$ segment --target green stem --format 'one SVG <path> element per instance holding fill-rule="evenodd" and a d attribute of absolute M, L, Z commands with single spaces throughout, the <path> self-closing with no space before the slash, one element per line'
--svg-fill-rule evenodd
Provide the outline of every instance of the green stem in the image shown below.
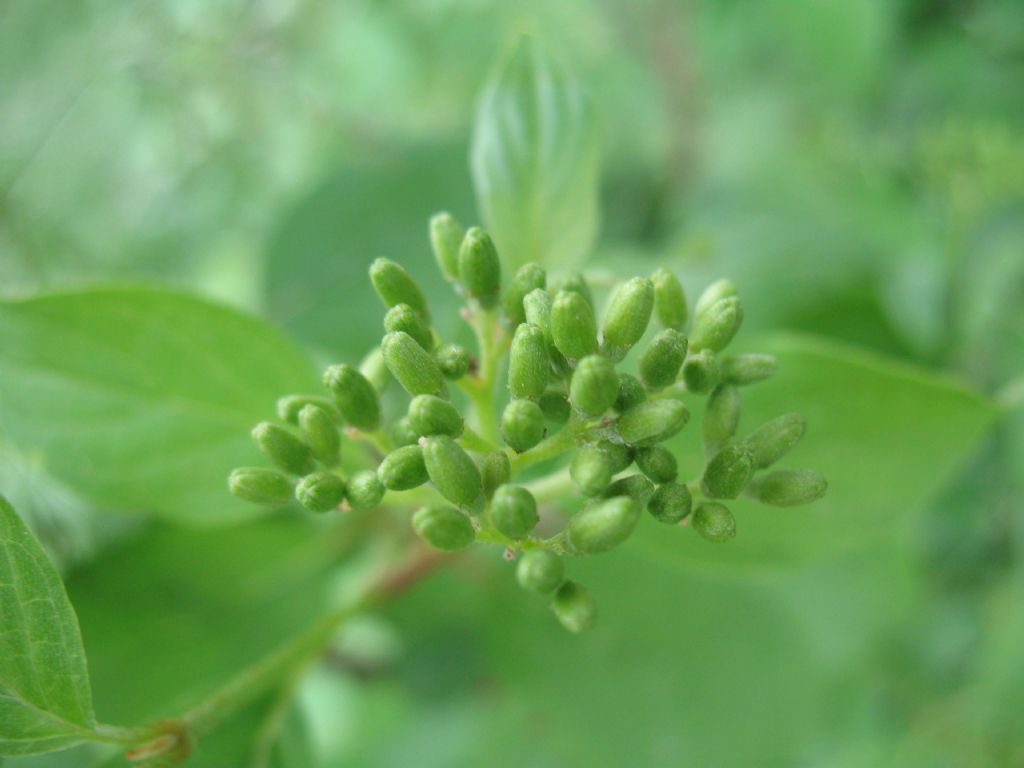
<path fill-rule="evenodd" d="M 495 444 L 499 442 L 499 430 L 494 392 L 498 365 L 502 351 L 507 340 L 493 311 L 477 307 L 471 318 L 470 323 L 476 336 L 478 351 L 478 367 L 476 375 L 470 379 L 464 379 L 460 385 L 472 402 L 481 435 L 488 441 Z"/>
<path fill-rule="evenodd" d="M 567 493 L 571 493 L 575 488 L 567 468 L 553 473 L 530 483 L 525 486 L 533 495 L 538 502 L 545 502 L 564 497 Z"/>
<path fill-rule="evenodd" d="M 537 463 L 553 458 L 568 450 L 574 446 L 578 437 L 589 429 L 591 425 L 574 414 L 561 430 L 541 442 L 533 448 L 515 456 L 511 459 L 512 471 L 518 471 Z"/>
<path fill-rule="evenodd" d="M 499 446 L 492 442 L 486 439 L 467 425 L 464 429 L 461 439 L 463 446 L 468 449 L 479 452 L 488 452 L 500 450 Z"/>

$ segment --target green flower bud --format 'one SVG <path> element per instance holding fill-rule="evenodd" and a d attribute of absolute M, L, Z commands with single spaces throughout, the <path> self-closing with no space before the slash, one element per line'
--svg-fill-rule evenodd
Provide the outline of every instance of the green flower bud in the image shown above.
<path fill-rule="evenodd" d="M 634 500 L 642 507 L 647 504 L 655 490 L 654 484 L 647 478 L 641 474 L 631 474 L 616 480 L 607 487 L 602 495 L 606 498 L 628 497 Z"/>
<path fill-rule="evenodd" d="M 703 314 L 697 316 L 691 333 L 690 342 L 691 349 L 695 351 L 706 349 L 717 352 L 725 348 L 733 338 L 739 329 L 743 319 L 743 311 L 739 300 L 736 296 L 721 300 L 713 305 Z"/>
<path fill-rule="evenodd" d="M 322 471 L 307 475 L 300 480 L 295 489 L 295 497 L 306 509 L 312 512 L 321 513 L 336 509 L 345 497 L 346 486 L 341 477 L 329 472 Z"/>
<path fill-rule="evenodd" d="M 385 456 L 377 470 L 378 477 L 382 485 L 389 490 L 399 491 L 412 489 L 424 484 L 429 479 L 424 459 L 424 454 L 419 444 L 399 447 Z"/>
<path fill-rule="evenodd" d="M 374 431 L 380 422 L 380 406 L 377 392 L 367 378 L 352 366 L 344 364 L 330 366 L 324 373 L 324 383 L 330 392 L 345 422 L 364 431 Z"/>
<path fill-rule="evenodd" d="M 548 549 L 535 549 L 524 553 L 517 564 L 516 573 L 516 579 L 522 588 L 540 594 L 549 594 L 561 585 L 564 580 L 564 565 L 561 558 Z"/>
<path fill-rule="evenodd" d="M 727 507 L 719 503 L 711 502 L 706 502 L 699 505 L 693 515 L 693 528 L 706 540 L 716 543 L 723 543 L 735 537 L 736 533 L 736 525 L 735 518 Z"/>
<path fill-rule="evenodd" d="M 683 288 L 675 274 L 665 268 L 660 268 L 653 273 L 651 280 L 654 286 L 654 311 L 659 323 L 665 327 L 681 331 L 688 318 L 688 308 L 687 301 Z"/>
<path fill-rule="evenodd" d="M 466 233 L 462 242 L 459 253 L 459 272 L 460 280 L 470 296 L 474 298 L 485 308 L 493 307 L 499 298 L 500 288 L 501 266 L 496 249 L 490 237 L 480 227 L 471 227 Z"/>
<path fill-rule="evenodd" d="M 460 246 L 463 238 L 463 230 L 455 218 L 448 212 L 439 212 L 430 219 L 430 239 L 433 252 L 439 268 L 445 278 L 449 281 L 454 281 L 458 279 L 458 266 Z"/>
<path fill-rule="evenodd" d="M 592 503 L 570 519 L 566 527 L 567 539 L 573 550 L 581 554 L 593 554 L 607 551 L 622 543 L 631 535 L 640 517 L 641 507 L 634 499 L 628 496 L 619 496 Z"/>
<path fill-rule="evenodd" d="M 756 383 L 772 377 L 776 373 L 777 367 L 776 358 L 770 355 L 760 354 L 745 354 L 725 357 L 721 362 L 721 375 L 724 382 L 740 386 Z"/>
<path fill-rule="evenodd" d="M 464 421 L 462 416 L 456 407 L 447 401 L 432 395 L 417 395 L 410 403 L 408 414 L 410 425 L 417 435 L 423 436 L 442 435 L 448 435 L 452 437 L 458 437 L 463 433 Z"/>
<path fill-rule="evenodd" d="M 420 436 L 413 426 L 408 417 L 402 417 L 394 422 L 389 430 L 389 435 L 394 446 L 399 447 L 416 444 Z"/>
<path fill-rule="evenodd" d="M 538 399 L 545 392 L 551 371 L 548 353 L 548 345 L 542 328 L 524 322 L 516 328 L 511 345 L 509 357 L 508 382 L 509 390 L 514 398 Z"/>
<path fill-rule="evenodd" d="M 805 433 L 806 423 L 799 413 L 789 413 L 777 417 L 765 423 L 744 439 L 743 443 L 749 448 L 754 458 L 755 469 L 763 469 L 778 461 L 798 443 Z"/>
<path fill-rule="evenodd" d="M 652 445 L 668 439 L 676 434 L 685 426 L 689 419 L 689 411 L 682 402 L 667 398 L 645 401 L 631 408 L 621 415 L 618 421 L 619 433 L 623 440 L 634 445 Z"/>
<path fill-rule="evenodd" d="M 543 439 L 545 433 L 544 418 L 543 413 L 537 403 L 527 400 L 513 400 L 506 407 L 503 413 L 501 427 L 502 435 L 506 443 L 517 452 L 521 452 L 533 447 Z"/>
<path fill-rule="evenodd" d="M 577 410 L 590 417 L 601 416 L 614 402 L 619 392 L 619 379 L 611 362 L 605 357 L 598 355 L 590 355 L 580 360 L 573 374 L 570 385 L 570 400 Z"/>
<path fill-rule="evenodd" d="M 557 590 L 551 604 L 551 608 L 556 617 L 565 629 L 574 634 L 579 634 L 588 629 L 593 623 L 596 617 L 596 607 L 590 592 L 582 585 L 572 581 L 566 581 Z"/>
<path fill-rule="evenodd" d="M 603 350 L 614 362 L 623 359 L 628 351 L 643 335 L 649 323 L 654 303 L 654 285 L 648 278 L 635 277 L 621 284 L 614 292 L 605 311 L 603 322 Z"/>
<path fill-rule="evenodd" d="M 462 378 L 469 371 L 470 363 L 470 357 L 468 351 L 459 344 L 449 343 L 440 346 L 435 353 L 435 359 L 444 377 L 450 380 L 456 380 Z"/>
<path fill-rule="evenodd" d="M 612 468 L 612 460 L 607 452 L 596 446 L 586 446 L 575 452 L 570 465 L 570 476 L 580 492 L 586 496 L 598 496 L 607 488 L 613 475 Z"/>
<path fill-rule="evenodd" d="M 444 505 L 430 505 L 417 510 L 411 518 L 412 527 L 421 538 L 433 547 L 445 551 L 454 551 L 466 548 L 475 541 L 475 533 L 471 522 L 467 515 L 456 508 Z"/>
<path fill-rule="evenodd" d="M 544 289 L 534 289 L 523 300 L 524 311 L 527 322 L 542 329 L 548 344 L 549 357 L 553 370 L 561 374 L 567 373 L 571 369 L 563 354 L 555 344 L 551 330 L 551 314 L 553 303 L 551 296 Z"/>
<path fill-rule="evenodd" d="M 646 392 L 642 383 L 633 375 L 626 373 L 619 373 L 619 390 L 613 405 L 614 410 L 621 414 L 632 407 L 642 402 L 646 399 Z"/>
<path fill-rule="evenodd" d="M 503 299 L 503 310 L 511 326 L 515 327 L 526 321 L 523 299 L 527 294 L 536 289 L 544 289 L 546 285 L 546 274 L 543 268 L 533 261 L 522 266 L 516 273 L 511 284 L 506 290 Z"/>
<path fill-rule="evenodd" d="M 382 500 L 385 492 L 385 488 L 375 471 L 365 470 L 353 474 L 349 479 L 346 489 L 346 497 L 352 509 L 356 511 L 365 511 L 376 507 Z"/>
<path fill-rule="evenodd" d="M 379 394 L 386 390 L 391 380 L 391 375 L 386 366 L 381 349 L 377 345 L 364 357 L 359 366 L 359 371 L 371 384 L 375 391 Z"/>
<path fill-rule="evenodd" d="M 662 446 L 653 446 L 637 449 L 635 461 L 638 467 L 649 479 L 658 484 L 667 483 L 675 481 L 678 475 L 678 464 L 676 458 L 672 452 Z"/>
<path fill-rule="evenodd" d="M 280 398 L 277 402 L 277 413 L 280 419 L 289 423 L 297 425 L 299 421 L 299 412 L 307 405 L 316 405 L 326 411 L 335 422 L 340 421 L 340 415 L 334 405 L 327 398 L 320 396 L 295 394 Z"/>
<path fill-rule="evenodd" d="M 659 390 L 675 382 L 686 355 L 687 347 L 687 339 L 676 330 L 669 328 L 660 332 L 653 338 L 641 357 L 639 364 L 640 377 L 648 389 Z"/>
<path fill-rule="evenodd" d="M 408 305 L 403 303 L 392 306 L 384 316 L 384 330 L 389 333 L 402 331 L 408 334 L 427 352 L 431 352 L 434 347 L 434 341 L 432 331 L 420 315 Z"/>
<path fill-rule="evenodd" d="M 716 387 L 720 379 L 719 366 L 713 353 L 706 350 L 690 355 L 686 360 L 682 368 L 682 378 L 688 391 L 697 394 L 703 394 L 709 392 Z"/>
<path fill-rule="evenodd" d="M 771 472 L 754 479 L 747 490 L 748 495 L 766 504 L 785 507 L 810 503 L 824 496 L 828 488 L 827 480 L 818 472 L 808 469 L 784 469 Z"/>
<path fill-rule="evenodd" d="M 429 478 L 440 493 L 449 501 L 455 504 L 467 506 L 472 505 L 482 493 L 482 482 L 479 469 L 467 452 L 449 435 L 437 435 L 424 439 L 422 452 Z"/>
<path fill-rule="evenodd" d="M 409 394 L 414 396 L 420 394 L 446 395 L 447 391 L 441 370 L 434 358 L 415 342 L 414 338 L 403 332 L 396 332 L 385 335 L 382 344 L 382 351 L 387 365 L 392 374 Z"/>
<path fill-rule="evenodd" d="M 261 422 L 251 432 L 253 440 L 264 455 L 274 464 L 289 473 L 300 475 L 305 474 L 312 469 L 313 463 L 310 447 L 292 432 L 278 425 L 268 422 Z"/>
<path fill-rule="evenodd" d="M 702 422 L 702 442 L 706 454 L 712 456 L 716 454 L 724 448 L 733 437 L 737 429 L 740 413 L 740 398 L 738 390 L 732 386 L 718 386 L 708 399 Z"/>
<path fill-rule="evenodd" d="M 708 286 L 700 296 L 694 308 L 694 314 L 695 318 L 704 314 L 713 305 L 722 299 L 736 296 L 737 292 L 733 283 L 727 279 L 721 279 Z"/>
<path fill-rule="evenodd" d="M 340 434 L 334 421 L 326 410 L 317 405 L 308 404 L 299 412 L 299 425 L 315 458 L 327 464 L 337 463 L 340 449 Z"/>
<path fill-rule="evenodd" d="M 659 486 L 648 502 L 647 509 L 657 521 L 669 524 L 677 523 L 686 518 L 691 513 L 692 497 L 687 486 L 673 482 L 669 482 Z"/>
<path fill-rule="evenodd" d="M 233 470 L 230 474 L 228 484 L 230 492 L 235 496 L 247 502 L 266 505 L 278 505 L 287 503 L 292 498 L 292 481 L 285 475 L 278 471 L 264 468 L 244 467 Z"/>
<path fill-rule="evenodd" d="M 609 440 L 604 440 L 598 443 L 598 447 L 608 456 L 613 476 L 629 467 L 633 462 L 635 455 L 635 450 L 630 446 L 623 443 L 613 442 Z"/>
<path fill-rule="evenodd" d="M 545 417 L 548 421 L 559 423 L 565 423 L 569 418 L 571 414 L 571 407 L 563 392 L 556 390 L 548 390 L 543 393 L 538 402 Z"/>
<path fill-rule="evenodd" d="M 583 297 L 592 308 L 594 304 L 592 293 L 585 276 L 579 271 L 570 273 L 560 280 L 556 287 L 555 293 L 562 291 L 576 292 Z"/>
<path fill-rule="evenodd" d="M 499 532 L 512 539 L 519 539 L 525 537 L 539 521 L 536 500 L 525 487 L 505 484 L 496 489 L 491 504 L 491 521 Z"/>
<path fill-rule="evenodd" d="M 702 489 L 709 498 L 730 499 L 737 498 L 750 481 L 754 471 L 754 456 L 744 444 L 733 444 L 725 447 L 715 455 L 707 465 L 702 480 Z"/>
<path fill-rule="evenodd" d="M 509 458 L 505 451 L 492 451 L 483 456 L 480 463 L 480 469 L 483 492 L 486 499 L 490 500 L 498 487 L 509 482 L 511 475 L 511 466 Z"/>
<path fill-rule="evenodd" d="M 407 304 L 429 321 L 429 313 L 425 297 L 418 285 L 407 271 L 400 265 L 386 258 L 378 258 L 370 265 L 369 272 L 372 285 L 385 306 L 390 308 L 398 304 Z"/>
<path fill-rule="evenodd" d="M 597 351 L 596 324 L 592 307 L 581 294 L 573 291 L 562 291 L 557 294 L 551 307 L 551 315 L 550 326 L 552 339 L 557 349 L 567 358 L 571 360 L 579 359 Z"/>

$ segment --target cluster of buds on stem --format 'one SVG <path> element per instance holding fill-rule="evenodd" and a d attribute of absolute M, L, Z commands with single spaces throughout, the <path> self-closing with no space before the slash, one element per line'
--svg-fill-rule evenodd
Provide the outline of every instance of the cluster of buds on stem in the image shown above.
<path fill-rule="evenodd" d="M 523 588 L 546 597 L 557 619 L 574 633 L 592 624 L 596 610 L 588 589 L 567 578 L 564 557 L 594 555 L 612 550 L 631 536 L 646 511 L 659 524 L 687 526 L 709 542 L 724 543 L 736 535 L 737 523 L 726 502 L 744 494 L 771 506 L 806 504 L 824 495 L 826 480 L 807 468 L 765 471 L 792 449 L 804 434 L 806 424 L 797 413 L 783 414 L 739 438 L 740 389 L 773 376 L 777 363 L 768 355 L 723 353 L 742 325 L 743 308 L 732 283 L 722 279 L 704 290 L 690 313 L 685 293 L 675 274 L 661 267 L 648 277 L 634 277 L 613 288 L 598 319 L 591 287 L 580 273 L 550 284 L 545 270 L 533 262 L 521 267 L 502 288 L 502 265 L 492 239 L 477 226 L 465 231 L 444 212 L 431 219 L 430 238 L 439 269 L 465 303 L 462 315 L 476 332 L 475 353 L 437 338 L 423 291 L 404 268 L 380 258 L 369 269 L 371 284 L 385 306 L 383 339 L 359 366 L 334 364 L 323 374 L 327 395 L 289 395 L 278 400 L 278 422 L 261 422 L 252 432 L 256 444 L 275 468 L 239 468 L 228 479 L 232 493 L 254 503 L 278 505 L 293 499 L 311 512 L 368 511 L 380 506 L 415 507 L 410 526 L 429 545 L 445 551 L 461 550 L 477 542 L 503 545 Z M 666 445 L 691 419 L 683 395 L 707 396 L 700 432 L 706 463 L 691 481 L 681 481 L 677 458 Z M 399 411 L 389 419 L 380 397 L 394 379 L 404 392 Z M 545 503 L 578 498 L 575 512 L 566 518 Z M 345 463 L 349 442 L 370 446 Z M 640 344 L 634 365 L 626 360 Z"/>

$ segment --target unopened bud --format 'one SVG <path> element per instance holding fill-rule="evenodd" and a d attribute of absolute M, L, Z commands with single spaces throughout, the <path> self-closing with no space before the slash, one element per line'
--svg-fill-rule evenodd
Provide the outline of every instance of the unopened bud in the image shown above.
<path fill-rule="evenodd" d="M 228 482 L 230 492 L 237 497 L 247 502 L 265 505 L 279 505 L 287 503 L 292 497 L 292 481 L 284 474 L 275 470 L 258 467 L 245 467 L 232 470 Z"/>
<path fill-rule="evenodd" d="M 632 464 L 635 457 L 635 449 L 631 446 L 623 443 L 615 442 L 608 440 L 603 440 L 596 445 L 607 455 L 610 463 L 612 476 L 626 469 Z"/>
<path fill-rule="evenodd" d="M 623 440 L 634 445 L 652 445 L 668 439 L 676 434 L 685 426 L 689 419 L 689 411 L 682 402 L 668 398 L 645 401 L 631 408 L 621 415 L 618 421 L 619 433 Z"/>
<path fill-rule="evenodd" d="M 340 436 L 336 424 L 326 410 L 317 405 L 308 404 L 299 412 L 299 425 L 315 458 L 329 465 L 337 464 L 339 458 L 340 444 Z"/>
<path fill-rule="evenodd" d="M 340 411 L 345 422 L 364 431 L 374 431 L 380 422 L 380 408 L 378 395 L 372 384 L 355 367 L 345 364 L 330 366 L 324 373 L 324 382 Z"/>
<path fill-rule="evenodd" d="M 313 465 L 311 448 L 291 431 L 281 426 L 268 422 L 261 422 L 251 432 L 253 440 L 267 459 L 288 473 L 302 475 L 311 470 Z"/>
<path fill-rule="evenodd" d="M 708 308 L 706 312 L 697 316 L 690 337 L 690 348 L 695 351 L 706 349 L 717 352 L 725 348 L 731 341 L 739 329 L 743 319 L 743 310 L 738 297 L 730 297 L 720 300 Z"/>
<path fill-rule="evenodd" d="M 466 233 L 460 247 L 459 256 L 459 277 L 468 294 L 475 299 L 486 309 L 495 305 L 499 297 L 500 289 L 501 267 L 496 249 L 490 237 L 480 227 L 471 227 Z"/>
<path fill-rule="evenodd" d="M 682 378 L 686 386 L 687 391 L 697 394 L 704 394 L 710 392 L 718 385 L 720 378 L 719 366 L 712 352 L 704 350 L 688 356 L 682 368 Z"/>
<path fill-rule="evenodd" d="M 619 373 L 619 390 L 613 405 L 614 410 L 621 414 L 636 405 L 642 402 L 646 399 L 646 391 L 639 379 L 632 375 L 627 373 Z"/>
<path fill-rule="evenodd" d="M 528 551 L 521 556 L 516 568 L 516 578 L 520 586 L 525 589 L 540 594 L 549 594 L 561 585 L 564 580 L 564 565 L 561 558 L 548 549 L 536 549 Z"/>
<path fill-rule="evenodd" d="M 530 262 L 519 268 L 503 297 L 503 311 L 511 326 L 515 327 L 526 321 L 526 316 L 523 301 L 527 294 L 536 289 L 544 289 L 546 285 L 546 274 L 543 268 L 534 262 Z"/>
<path fill-rule="evenodd" d="M 758 477 L 753 480 L 747 490 L 748 495 L 766 504 L 785 507 L 810 503 L 824 496 L 828 486 L 825 477 L 818 472 L 808 469 L 785 469 L 774 471 Z"/>
<path fill-rule="evenodd" d="M 551 372 L 547 341 L 543 329 L 528 323 L 522 323 L 516 328 L 511 345 L 509 357 L 508 382 L 509 390 L 514 398 L 538 399 L 545 391 Z"/>
<path fill-rule="evenodd" d="M 418 436 L 447 435 L 458 438 L 464 430 L 464 420 L 458 409 L 450 402 L 432 395 L 416 395 L 409 404 L 408 416 L 411 427 Z"/>
<path fill-rule="evenodd" d="M 681 284 L 675 274 L 665 268 L 660 268 L 653 273 L 651 278 L 654 288 L 654 310 L 659 323 L 665 327 L 681 331 L 688 318 L 688 308 L 686 296 Z"/>
<path fill-rule="evenodd" d="M 555 293 L 562 291 L 566 291 L 578 293 L 581 296 L 593 307 L 593 296 L 589 285 L 585 277 L 582 273 L 577 271 L 568 274 L 560 280 L 556 287 Z"/>
<path fill-rule="evenodd" d="M 623 497 L 630 497 L 639 504 L 641 508 L 647 504 L 655 490 L 654 484 L 642 474 L 631 474 L 616 480 L 607 487 L 602 495 L 606 498 Z"/>
<path fill-rule="evenodd" d="M 295 497 L 307 510 L 317 513 L 323 513 L 337 508 L 344 498 L 346 489 L 345 484 L 341 477 L 329 472 L 322 471 L 307 475 L 300 480 L 295 489 Z"/>
<path fill-rule="evenodd" d="M 280 419 L 289 423 L 297 425 L 299 421 L 299 413 L 303 407 L 310 404 L 318 406 L 325 410 L 335 422 L 340 420 L 340 415 L 332 402 L 326 398 L 321 396 L 294 394 L 280 398 L 277 402 L 277 413 Z"/>
<path fill-rule="evenodd" d="M 440 346 L 435 352 L 434 356 L 444 378 L 451 380 L 457 380 L 466 375 L 470 366 L 470 357 L 468 351 L 460 345 L 452 343 L 448 343 Z"/>
<path fill-rule="evenodd" d="M 384 318 L 384 330 L 389 333 L 402 331 L 408 334 L 425 350 L 429 352 L 433 350 L 434 342 L 432 331 L 420 314 L 407 304 L 396 304 L 389 309 Z"/>
<path fill-rule="evenodd" d="M 657 488 L 647 505 L 647 509 L 656 520 L 668 524 L 677 523 L 686 518 L 691 513 L 692 496 L 687 486 L 672 481 L 661 485 Z"/>
<path fill-rule="evenodd" d="M 777 367 L 777 362 L 774 356 L 763 354 L 742 354 L 744 355 L 728 356 L 721 361 L 721 375 L 724 382 L 740 386 L 756 383 L 772 377 L 776 373 Z"/>
<path fill-rule="evenodd" d="M 551 604 L 551 608 L 556 617 L 565 629 L 574 634 L 579 634 L 588 629 L 595 621 L 597 613 L 594 601 L 588 589 L 579 583 L 571 581 L 565 581 L 557 590 Z"/>
<path fill-rule="evenodd" d="M 728 508 L 722 504 L 713 502 L 705 502 L 698 506 L 693 515 L 692 526 L 697 533 L 707 540 L 716 543 L 723 543 L 735 537 L 736 533 L 736 520 Z"/>
<path fill-rule="evenodd" d="M 649 390 L 659 390 L 675 382 L 687 352 L 687 339 L 676 330 L 669 328 L 660 332 L 653 338 L 641 357 L 639 364 L 640 377 Z"/>
<path fill-rule="evenodd" d="M 436 435 L 423 440 L 422 453 L 428 476 L 438 491 L 450 502 L 464 506 L 470 506 L 480 497 L 482 490 L 481 476 L 478 467 L 469 455 L 454 439 L 447 435 Z"/>
<path fill-rule="evenodd" d="M 430 239 L 433 252 L 439 268 L 445 278 L 449 281 L 456 281 L 458 277 L 458 269 L 459 251 L 463 236 L 462 228 L 454 217 L 449 212 L 441 212 L 434 215 L 430 221 Z"/>
<path fill-rule="evenodd" d="M 667 483 L 675 481 L 678 475 L 678 463 L 673 453 L 662 446 L 653 446 L 637 449 L 635 460 L 639 469 L 652 481 L 658 484 Z"/>
<path fill-rule="evenodd" d="M 787 413 L 768 421 L 745 438 L 743 442 L 753 454 L 755 469 L 762 469 L 774 464 L 793 448 L 805 434 L 806 424 L 802 416 L 797 413 Z"/>
<path fill-rule="evenodd" d="M 511 475 L 511 466 L 509 458 L 505 451 L 491 451 L 483 456 L 480 463 L 480 470 L 483 493 L 486 499 L 490 500 L 498 487 L 509 482 Z"/>
<path fill-rule="evenodd" d="M 590 417 L 601 416 L 614 402 L 619 392 L 619 379 L 612 364 L 605 356 L 591 355 L 580 360 L 573 374 L 570 385 L 570 400 L 577 410 Z"/>
<path fill-rule="evenodd" d="M 362 360 L 359 365 L 359 371 L 371 384 L 375 391 L 379 394 L 385 391 L 392 378 L 384 360 L 380 347 L 376 345 Z"/>
<path fill-rule="evenodd" d="M 737 498 L 750 481 L 754 471 L 754 456 L 744 444 L 731 444 L 719 451 L 706 466 L 702 481 L 702 488 L 707 497 L 721 499 L 732 499 Z"/>
<path fill-rule="evenodd" d="M 711 456 L 716 454 L 727 445 L 734 435 L 738 425 L 740 413 L 740 396 L 738 390 L 732 386 L 719 386 L 712 393 L 708 400 L 702 420 L 702 440 L 705 453 Z"/>
<path fill-rule="evenodd" d="M 424 484 L 428 479 L 428 475 L 424 460 L 423 451 L 418 444 L 397 448 L 383 459 L 377 470 L 377 474 L 382 485 L 389 490 L 399 491 L 412 489 Z"/>
<path fill-rule="evenodd" d="M 570 466 L 570 477 L 581 493 L 586 496 L 597 496 L 603 493 L 608 486 L 613 475 L 612 468 L 612 460 L 607 452 L 596 446 L 584 446 L 574 453 Z"/>
<path fill-rule="evenodd" d="M 410 420 L 407 416 L 394 421 L 389 430 L 389 435 L 394 446 L 399 447 L 410 445 L 417 443 L 420 436 L 413 427 Z"/>
<path fill-rule="evenodd" d="M 350 506 L 356 511 L 365 511 L 376 507 L 381 501 L 386 490 L 375 471 L 365 470 L 353 474 L 349 479 L 346 490 L 346 497 Z"/>
<path fill-rule="evenodd" d="M 567 539 L 573 550 L 581 554 L 593 554 L 607 551 L 622 543 L 631 535 L 640 517 L 641 507 L 634 499 L 628 496 L 618 496 L 589 504 L 581 511 L 571 518 L 566 527 Z"/>
<path fill-rule="evenodd" d="M 521 486 L 505 484 L 496 489 L 491 504 L 491 522 L 500 533 L 512 539 L 520 539 L 527 535 L 539 521 L 536 501 L 531 493 Z"/>
<path fill-rule="evenodd" d="M 694 308 L 694 314 L 695 318 L 705 313 L 712 305 L 725 298 L 736 296 L 737 292 L 734 284 L 729 279 L 721 279 L 708 286 L 700 296 Z"/>
<path fill-rule="evenodd" d="M 574 360 L 584 357 L 597 351 L 596 323 L 592 307 L 581 294 L 573 291 L 560 291 L 552 304 L 550 325 L 552 340 L 558 350 L 567 358 Z"/>
<path fill-rule="evenodd" d="M 429 394 L 440 396 L 448 394 L 441 370 L 434 358 L 428 353 L 410 336 L 403 332 L 387 333 L 382 342 L 382 350 L 386 364 L 393 375 L 410 395 Z"/>
<path fill-rule="evenodd" d="M 654 285 L 648 278 L 635 277 L 618 286 L 612 295 L 604 315 L 602 327 L 603 338 L 602 351 L 614 361 L 622 360 L 628 351 L 643 335 L 649 323 L 654 303 Z"/>
<path fill-rule="evenodd" d="M 423 507 L 413 514 L 411 521 L 413 529 L 425 542 L 438 549 L 445 551 L 454 551 L 466 548 L 475 540 L 475 534 L 472 523 L 465 513 L 451 506 L 437 504 Z"/>
<path fill-rule="evenodd" d="M 501 427 L 502 435 L 506 443 L 517 452 L 521 452 L 533 447 L 543 439 L 545 431 L 544 416 L 538 404 L 529 400 L 513 400 L 506 407 L 502 415 Z"/>
<path fill-rule="evenodd" d="M 548 390 L 543 393 L 538 402 L 545 418 L 549 421 L 560 424 L 567 422 L 571 414 L 571 407 L 564 393 L 557 390 Z"/>
<path fill-rule="evenodd" d="M 372 285 L 385 306 L 389 308 L 399 304 L 407 304 L 426 319 L 430 319 L 425 297 L 418 285 L 408 272 L 400 265 L 386 258 L 378 258 L 370 265 L 369 272 Z"/>

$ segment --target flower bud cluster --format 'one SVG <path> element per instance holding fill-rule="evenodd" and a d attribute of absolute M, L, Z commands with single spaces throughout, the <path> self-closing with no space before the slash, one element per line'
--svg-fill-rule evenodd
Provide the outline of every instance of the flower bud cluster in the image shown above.
<path fill-rule="evenodd" d="M 721 280 L 704 290 L 691 311 L 678 277 L 665 267 L 614 286 L 599 313 L 587 278 L 575 272 L 552 282 L 541 265 L 522 265 L 503 285 L 503 266 L 491 237 L 477 226 L 464 231 L 451 215 L 441 212 L 430 221 L 430 240 L 439 269 L 465 303 L 462 314 L 477 336 L 476 352 L 438 338 L 424 292 L 403 266 L 382 257 L 370 265 L 369 280 L 384 306 L 382 342 L 357 366 L 345 363 L 330 366 L 322 377 L 327 395 L 288 394 L 278 402 L 278 420 L 257 424 L 251 435 L 272 467 L 237 468 L 228 479 L 231 493 L 256 504 L 283 505 L 293 499 L 311 512 L 368 511 L 381 505 L 413 509 L 410 528 L 426 543 L 442 551 L 461 551 L 476 542 L 503 544 L 522 588 L 546 597 L 555 616 L 572 633 L 588 628 L 596 614 L 591 592 L 566 576 L 566 557 L 606 553 L 629 539 L 647 513 L 658 523 L 688 526 L 709 542 L 723 543 L 737 535 L 737 520 L 726 503 L 744 494 L 767 505 L 792 506 L 820 499 L 828 485 L 819 473 L 805 469 L 768 470 L 799 443 L 806 426 L 796 413 L 780 415 L 739 438 L 740 389 L 774 376 L 776 361 L 768 355 L 724 353 L 742 325 L 744 309 L 731 281 Z M 690 480 L 681 479 L 679 462 L 669 443 L 691 420 L 683 396 L 707 396 L 699 432 L 707 463 Z M 564 519 L 549 502 L 565 508 L 576 497 L 576 511 Z M 381 400 L 393 380 L 405 393 Z"/>

